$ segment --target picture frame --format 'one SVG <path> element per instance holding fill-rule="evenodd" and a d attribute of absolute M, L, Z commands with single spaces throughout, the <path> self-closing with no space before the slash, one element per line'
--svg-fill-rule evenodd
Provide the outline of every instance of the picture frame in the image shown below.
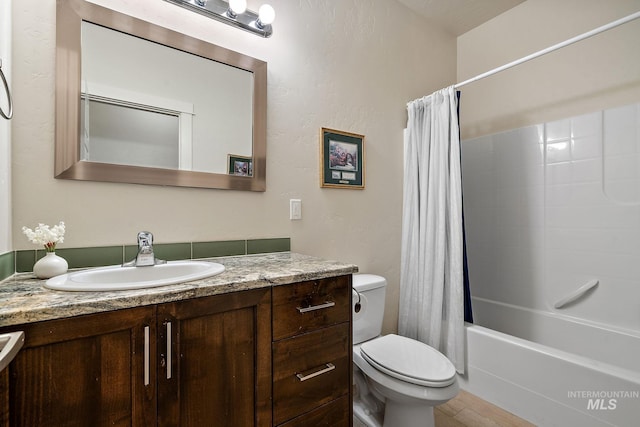
<path fill-rule="evenodd" d="M 365 136 L 359 134 L 326 128 L 321 128 L 320 137 L 320 175 L 321 187 L 328 188 L 365 189 Z"/>
<path fill-rule="evenodd" d="M 231 154 L 228 154 L 228 175 L 242 176 L 253 177 L 253 158 L 250 156 L 243 156 Z"/>

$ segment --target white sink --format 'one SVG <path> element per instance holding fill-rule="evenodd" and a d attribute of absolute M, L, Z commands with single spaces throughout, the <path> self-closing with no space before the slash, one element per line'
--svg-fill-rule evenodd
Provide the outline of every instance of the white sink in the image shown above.
<path fill-rule="evenodd" d="M 50 289 L 68 291 L 109 291 L 141 289 L 187 282 L 213 276 L 222 273 L 226 268 L 221 264 L 204 261 L 171 261 L 166 263 L 152 266 L 134 267 L 111 266 L 79 271 L 54 277 L 46 281 L 44 286 Z"/>

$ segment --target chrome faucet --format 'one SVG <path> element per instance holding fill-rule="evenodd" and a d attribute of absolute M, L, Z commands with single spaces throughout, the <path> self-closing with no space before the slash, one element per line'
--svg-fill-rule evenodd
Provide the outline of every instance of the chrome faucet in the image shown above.
<path fill-rule="evenodd" d="M 154 254 L 153 245 L 153 234 L 146 231 L 142 231 L 137 234 L 138 248 L 138 253 L 135 259 L 122 265 L 123 267 L 136 266 L 134 267 L 151 266 L 159 264 L 166 264 L 165 260 L 157 259 Z"/>

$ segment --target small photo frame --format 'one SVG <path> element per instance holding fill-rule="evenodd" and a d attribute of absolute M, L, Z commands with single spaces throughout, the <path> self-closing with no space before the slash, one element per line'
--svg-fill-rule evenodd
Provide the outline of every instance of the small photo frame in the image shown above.
<path fill-rule="evenodd" d="M 253 177 L 253 158 L 249 156 L 243 156 L 228 154 L 228 175 L 244 176 Z"/>
<path fill-rule="evenodd" d="M 321 162 L 320 169 L 321 187 L 332 188 L 365 189 L 364 141 L 365 136 L 357 134 L 325 128 L 321 128 L 320 139 L 320 154 Z"/>

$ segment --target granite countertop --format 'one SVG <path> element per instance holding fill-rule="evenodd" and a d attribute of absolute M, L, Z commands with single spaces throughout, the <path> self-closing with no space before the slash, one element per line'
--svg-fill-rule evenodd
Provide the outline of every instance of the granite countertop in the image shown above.
<path fill-rule="evenodd" d="M 36 278 L 31 274 L 16 274 L 0 283 L 0 327 L 108 311 L 214 295 L 244 290 L 268 287 L 353 273 L 358 271 L 357 266 L 289 252 L 216 258 L 209 260 L 225 265 L 225 271 L 219 275 L 182 284 L 157 287 L 139 290 L 103 292 L 72 292 L 51 290 L 43 287 L 44 281 Z"/>

